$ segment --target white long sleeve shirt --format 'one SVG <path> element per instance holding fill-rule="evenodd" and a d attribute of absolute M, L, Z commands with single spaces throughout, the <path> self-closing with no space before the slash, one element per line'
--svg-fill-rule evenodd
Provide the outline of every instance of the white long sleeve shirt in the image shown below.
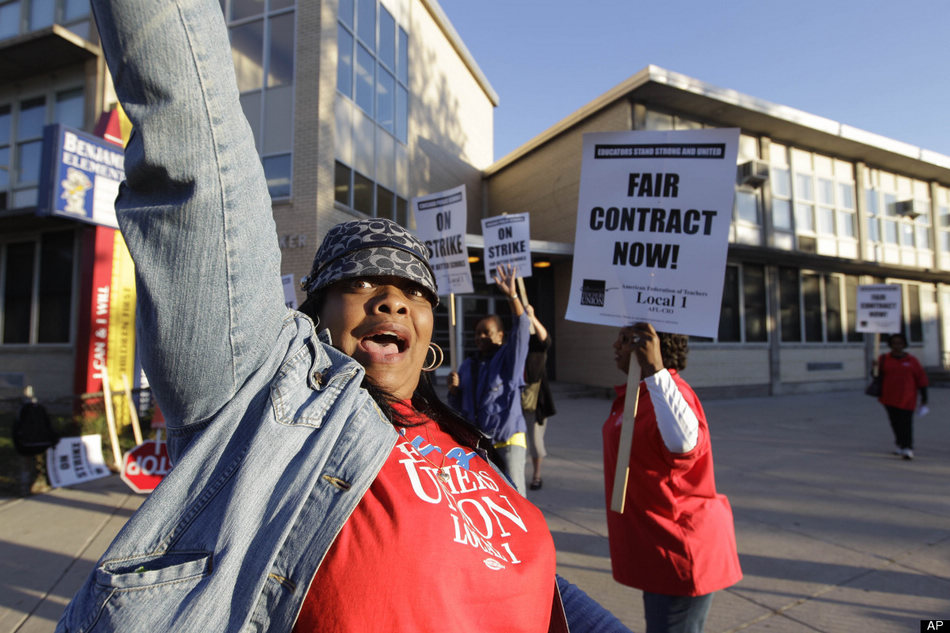
<path fill-rule="evenodd" d="M 664 369 L 644 379 L 654 409 L 658 427 L 665 445 L 670 452 L 680 454 L 689 452 L 697 445 L 698 437 L 699 421 L 680 393 L 668 370 Z"/>

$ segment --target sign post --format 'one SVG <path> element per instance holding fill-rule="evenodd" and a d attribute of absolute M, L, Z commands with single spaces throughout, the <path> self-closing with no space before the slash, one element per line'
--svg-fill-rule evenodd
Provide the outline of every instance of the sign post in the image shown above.
<path fill-rule="evenodd" d="M 709 337 L 717 334 L 734 195 L 739 129 L 706 129 L 668 132 L 643 131 L 584 134 L 581 178 L 571 286 L 566 319 L 618 327 L 640 321 L 651 322 L 659 331 Z M 633 360 L 627 376 L 633 390 L 624 414 L 611 509 L 622 513 L 631 446 L 640 372 Z"/>

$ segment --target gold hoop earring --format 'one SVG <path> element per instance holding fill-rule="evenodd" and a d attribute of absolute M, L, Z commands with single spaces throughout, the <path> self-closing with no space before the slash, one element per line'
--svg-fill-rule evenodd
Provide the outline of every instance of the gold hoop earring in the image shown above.
<path fill-rule="evenodd" d="M 434 371 L 441 366 L 444 361 L 444 353 L 440 346 L 433 342 L 430 342 L 428 351 L 427 352 L 426 360 L 428 361 L 428 353 L 430 350 L 433 354 L 433 359 L 431 362 L 427 362 L 422 368 L 422 372 L 430 372 Z"/>

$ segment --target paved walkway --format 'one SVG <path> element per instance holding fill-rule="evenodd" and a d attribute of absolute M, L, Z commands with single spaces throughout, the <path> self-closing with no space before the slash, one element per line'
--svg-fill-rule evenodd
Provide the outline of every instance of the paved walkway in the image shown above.
<path fill-rule="evenodd" d="M 708 401 L 704 404 L 712 427 L 718 486 L 733 502 L 744 580 L 715 598 L 706 632 L 793 633 L 821 632 L 916 633 L 921 618 L 950 618 L 950 389 L 931 388 L 931 415 L 916 421 L 917 460 L 905 461 L 890 455 L 891 435 L 883 409 L 872 399 L 856 392 Z M 0 633 L 51 631 L 62 610 L 115 533 L 141 502 L 116 476 L 71 489 L 62 489 L 24 499 L 0 499 Z M 603 503 L 600 427 L 610 405 L 604 398 L 568 398 L 562 393 L 548 433 L 549 456 L 544 465 L 544 489 L 528 494 L 544 511 L 557 544 L 559 572 L 600 600 L 635 631 L 643 631 L 640 592 L 616 584 L 610 576 Z"/>

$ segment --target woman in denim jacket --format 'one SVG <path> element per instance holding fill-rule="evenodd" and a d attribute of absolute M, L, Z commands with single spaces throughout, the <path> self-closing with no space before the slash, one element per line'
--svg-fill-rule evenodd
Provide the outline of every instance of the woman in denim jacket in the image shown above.
<path fill-rule="evenodd" d="M 238 99 L 226 29 L 216 0 L 93 0 L 93 9 L 118 95 L 135 128 L 126 150 L 126 177 L 116 203 L 120 226 L 136 264 L 139 342 L 144 366 L 166 417 L 174 469 L 117 536 L 61 618 L 58 631 L 130 631 L 483 630 L 563 630 L 556 585 L 573 631 L 627 630 L 575 587 L 555 579 L 552 540 L 538 511 L 519 497 L 486 461 L 469 429 L 433 398 L 418 378 L 427 361 L 436 291 L 423 246 L 403 229 L 383 220 L 356 221 L 330 230 L 306 282 L 308 315 L 284 308 L 279 277 L 280 257 L 265 178 Z"/>

